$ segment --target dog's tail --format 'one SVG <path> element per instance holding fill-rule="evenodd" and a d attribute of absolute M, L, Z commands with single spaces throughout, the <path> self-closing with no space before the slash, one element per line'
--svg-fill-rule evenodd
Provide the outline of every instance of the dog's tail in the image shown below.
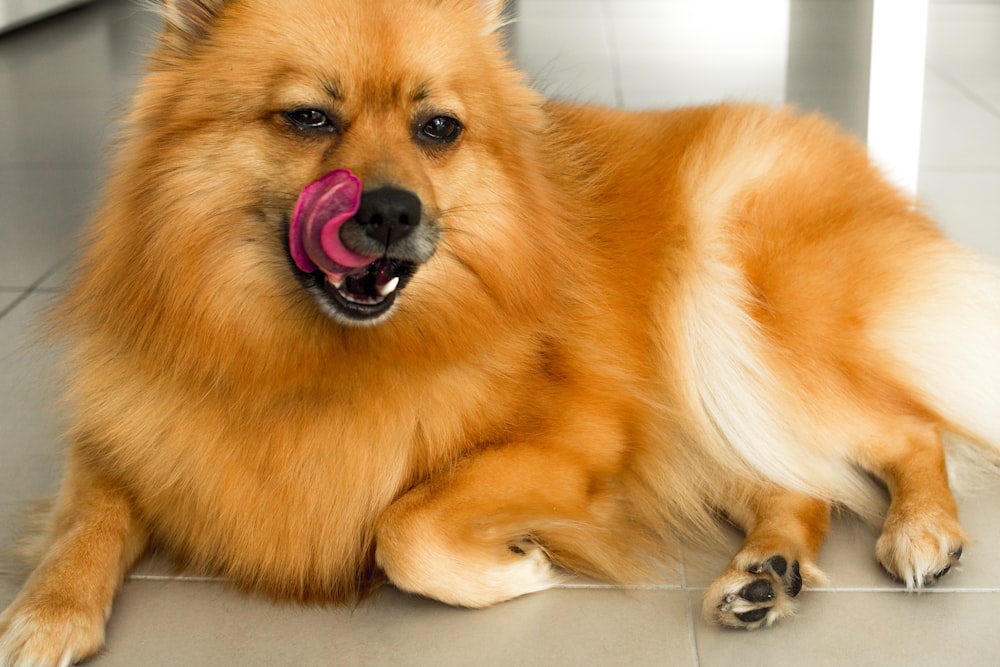
<path fill-rule="evenodd" d="M 975 446 L 995 461 L 1000 461 L 1000 268 L 991 265 L 967 251 L 948 244 L 932 261 L 920 264 L 927 269 L 907 287 L 917 291 L 916 298 L 905 299 L 899 311 L 886 313 L 877 331 L 883 336 L 886 352 L 896 357 L 903 378 L 922 400 L 940 415 L 959 439 Z"/>

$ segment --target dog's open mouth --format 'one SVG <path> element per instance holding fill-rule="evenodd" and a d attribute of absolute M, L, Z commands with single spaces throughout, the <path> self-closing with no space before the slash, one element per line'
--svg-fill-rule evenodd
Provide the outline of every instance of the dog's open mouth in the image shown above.
<path fill-rule="evenodd" d="M 381 207 L 373 205 L 357 220 L 361 203 L 361 180 L 347 169 L 337 169 L 308 184 L 300 194 L 288 226 L 288 251 L 298 271 L 299 278 L 326 314 L 345 324 L 374 324 L 392 309 L 400 292 L 408 283 L 424 258 L 398 239 L 411 240 L 409 223 L 402 220 L 380 227 L 387 218 L 412 212 L 394 208 L 401 201 L 416 209 L 413 219 L 420 218 L 419 199 L 413 207 L 413 196 L 396 190 L 384 188 L 368 195 L 379 200 Z M 362 238 L 370 242 L 374 239 L 384 244 L 381 252 L 361 254 L 346 245 L 340 231 L 346 224 L 363 225 Z"/>
<path fill-rule="evenodd" d="M 399 293 L 411 279 L 418 266 L 415 262 L 388 256 L 388 245 L 384 256 L 361 255 L 348 248 L 340 237 L 340 228 L 358 212 L 361 195 L 361 181 L 348 170 L 341 169 L 329 173 L 307 186 L 300 195 L 290 222 L 288 234 L 289 251 L 304 283 L 326 312 L 343 322 L 352 323 L 373 322 L 390 311 Z"/>
<path fill-rule="evenodd" d="M 309 274 L 315 278 L 317 286 L 321 286 L 327 301 L 333 306 L 340 315 L 356 321 L 373 320 L 388 312 L 394 304 L 397 296 L 416 271 L 417 265 L 407 261 L 383 257 L 358 270 L 342 276 L 326 274 L 320 271 Z"/>

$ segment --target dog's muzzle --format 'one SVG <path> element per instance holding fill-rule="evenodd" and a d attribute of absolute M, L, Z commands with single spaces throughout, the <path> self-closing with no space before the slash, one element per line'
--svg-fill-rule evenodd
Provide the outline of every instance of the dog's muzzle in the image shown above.
<path fill-rule="evenodd" d="M 341 323 L 370 325 L 384 319 L 393 308 L 402 289 L 407 285 L 419 266 L 433 256 L 439 235 L 437 224 L 427 217 L 420 198 L 411 191 L 390 184 L 360 193 L 360 181 L 344 169 L 323 177 L 306 188 L 300 197 L 289 230 L 289 247 L 303 283 L 327 314 Z"/>

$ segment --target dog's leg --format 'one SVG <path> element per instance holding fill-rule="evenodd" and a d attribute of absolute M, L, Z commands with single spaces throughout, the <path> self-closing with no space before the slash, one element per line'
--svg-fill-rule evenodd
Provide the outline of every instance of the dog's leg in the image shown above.
<path fill-rule="evenodd" d="M 819 550 L 829 529 L 830 506 L 823 501 L 773 486 L 746 482 L 720 489 L 713 503 L 747 534 L 744 542 L 723 573 L 707 590 L 703 604 L 703 612 L 706 618 L 728 627 L 751 629 L 769 625 L 794 612 L 794 601 L 805 584 L 813 585 L 826 580 L 816 564 Z"/>
<path fill-rule="evenodd" d="M 18 596 L 0 616 L 0 667 L 40 667 L 69 665 L 93 655 L 103 646 L 105 624 L 110 613 L 113 597 L 124 576 L 146 548 L 147 536 L 136 520 L 125 496 L 118 490 L 73 463 L 72 458 L 57 505 L 51 531 L 42 560 L 26 582 Z"/>
<path fill-rule="evenodd" d="M 967 536 L 959 522 L 957 507 L 948 484 L 944 448 L 938 430 L 932 425 L 912 426 L 884 439 L 863 451 L 863 463 L 886 483 L 891 497 L 891 502 L 876 549 L 877 558 L 889 574 L 903 582 L 909 589 L 918 589 L 931 584 L 948 572 L 961 556 Z"/>
<path fill-rule="evenodd" d="M 563 545 L 553 544 L 545 529 L 599 526 L 592 532 L 613 533 L 600 489 L 601 472 L 594 469 L 588 457 L 566 451 L 521 444 L 486 450 L 471 457 L 455 470 L 415 488 L 396 501 L 380 518 L 376 538 L 376 560 L 393 584 L 401 589 L 459 606 L 480 607 L 551 587 L 561 581 L 560 572 L 550 558 L 550 546 L 562 553 L 571 552 L 582 540 L 563 540 Z"/>

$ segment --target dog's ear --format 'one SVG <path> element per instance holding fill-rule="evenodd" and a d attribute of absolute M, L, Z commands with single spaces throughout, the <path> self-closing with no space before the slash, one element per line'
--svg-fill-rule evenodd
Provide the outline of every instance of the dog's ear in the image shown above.
<path fill-rule="evenodd" d="M 177 45 L 189 44 L 204 39 L 209 34 L 211 27 L 222 8 L 226 4 L 226 0 L 161 0 L 161 13 L 163 17 L 165 34 L 170 41 Z"/>

